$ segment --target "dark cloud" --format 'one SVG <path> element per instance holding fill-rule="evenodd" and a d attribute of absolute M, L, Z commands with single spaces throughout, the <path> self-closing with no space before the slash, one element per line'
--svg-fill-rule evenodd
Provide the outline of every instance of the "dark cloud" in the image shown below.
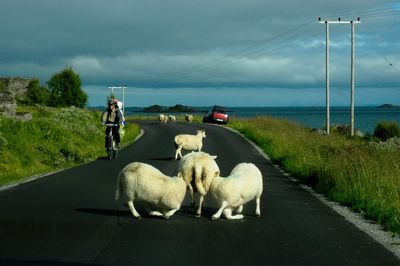
<path fill-rule="evenodd" d="M 0 7 L 2 14 L 0 18 L 0 67 L 2 76 L 36 76 L 44 83 L 55 73 L 67 66 L 71 66 L 80 74 L 85 86 L 102 86 L 121 82 L 143 88 L 173 88 L 177 87 L 206 88 L 214 87 L 255 88 L 281 88 L 294 89 L 319 88 L 324 86 L 325 27 L 317 22 L 317 18 L 334 19 L 340 16 L 344 19 L 354 19 L 360 15 L 362 22 L 357 28 L 357 85 L 367 87 L 377 86 L 390 88 L 399 84 L 399 58 L 399 28 L 392 26 L 399 22 L 399 8 L 390 1 L 375 0 L 371 1 L 298 1 L 288 0 L 271 2 L 262 0 L 230 1 L 192 1 L 180 0 L 164 1 L 124 0 L 108 1 L 104 0 L 66 1 L 42 0 L 1 0 Z M 344 88 L 348 86 L 349 80 L 350 26 L 331 26 L 331 66 L 333 87 Z"/>

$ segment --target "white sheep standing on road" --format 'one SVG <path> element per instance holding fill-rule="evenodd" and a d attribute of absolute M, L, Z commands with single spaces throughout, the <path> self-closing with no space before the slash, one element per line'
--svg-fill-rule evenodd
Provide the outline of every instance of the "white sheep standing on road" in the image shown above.
<path fill-rule="evenodd" d="M 163 124 L 164 120 L 165 115 L 163 114 L 159 114 L 158 119 L 161 124 L 162 122 Z"/>
<path fill-rule="evenodd" d="M 197 130 L 197 131 L 196 135 L 184 134 L 180 134 L 175 136 L 174 140 L 176 149 L 175 160 L 178 158 L 178 154 L 182 159 L 182 155 L 181 150 L 183 149 L 189 151 L 201 151 L 203 145 L 202 140 L 202 139 L 206 137 L 205 130 Z"/>
<path fill-rule="evenodd" d="M 168 218 L 174 214 L 180 207 L 186 192 L 186 184 L 179 172 L 177 177 L 170 177 L 165 175 L 154 167 L 148 164 L 138 162 L 134 162 L 127 165 L 119 174 L 117 184 L 115 199 L 118 201 L 121 193 L 127 198 L 129 207 L 131 212 L 135 218 L 142 218 L 136 210 L 133 203 L 135 201 L 142 201 L 149 203 L 157 209 L 148 213 L 153 216 L 161 216 L 165 218 Z"/>
<path fill-rule="evenodd" d="M 243 209 L 243 205 L 249 201 L 254 199 L 256 202 L 256 215 L 260 217 L 260 199 L 263 189 L 263 184 L 262 175 L 259 169 L 253 163 L 240 163 L 235 166 L 228 177 L 215 177 L 212 182 L 210 187 L 210 191 L 213 196 L 220 205 L 219 210 L 212 216 L 212 220 L 219 219 L 222 213 L 222 211 L 227 219 L 243 219 L 244 217 L 241 213 Z M 233 210 L 236 210 L 237 214 L 236 215 L 232 215 Z"/>
<path fill-rule="evenodd" d="M 189 122 L 190 124 L 193 120 L 193 115 L 187 114 L 185 114 L 185 120 Z"/>
<path fill-rule="evenodd" d="M 196 216 L 200 217 L 204 198 L 206 194 L 209 190 L 211 183 L 214 177 L 219 176 L 220 171 L 218 166 L 215 160 L 218 156 L 212 156 L 206 153 L 202 152 L 192 152 L 182 157 L 177 167 L 177 171 L 181 173 L 184 180 L 185 181 L 191 197 L 191 203 L 194 208 L 195 204 L 194 197 L 194 192 L 199 192 L 200 196 L 199 200 L 199 204 L 196 212 Z"/>
<path fill-rule="evenodd" d="M 171 123 L 175 123 L 176 121 L 176 117 L 173 115 L 168 115 L 168 118 Z"/>

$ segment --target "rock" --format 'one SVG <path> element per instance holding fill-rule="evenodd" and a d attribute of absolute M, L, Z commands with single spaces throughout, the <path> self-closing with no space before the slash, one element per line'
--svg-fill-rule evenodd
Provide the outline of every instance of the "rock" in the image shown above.
<path fill-rule="evenodd" d="M 331 127 L 332 132 L 333 131 L 336 131 L 341 134 L 350 136 L 351 134 L 351 127 L 348 125 L 335 125 Z M 354 131 L 354 136 L 363 137 L 364 137 L 364 135 L 360 130 L 355 128 Z"/>
<path fill-rule="evenodd" d="M 30 81 L 29 79 L 19 78 L 0 78 L 0 113 L 8 117 L 12 117 L 15 116 L 17 107 L 17 98 L 22 99 L 24 98 Z"/>
<path fill-rule="evenodd" d="M 22 112 L 24 113 L 20 112 L 22 113 L 16 113 L 16 115 L 14 117 L 15 119 L 25 122 L 31 121 L 32 119 L 32 115 L 28 112 Z"/>

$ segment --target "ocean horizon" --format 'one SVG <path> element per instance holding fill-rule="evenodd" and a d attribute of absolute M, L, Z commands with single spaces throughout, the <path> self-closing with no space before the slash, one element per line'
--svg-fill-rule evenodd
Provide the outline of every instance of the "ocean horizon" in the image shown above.
<path fill-rule="evenodd" d="M 246 118 L 250 118 L 258 116 L 271 116 L 279 119 L 283 119 L 299 123 L 310 128 L 325 128 L 326 124 L 326 107 L 322 106 L 304 107 L 229 107 L 225 107 L 229 112 L 230 117 Z M 372 133 L 379 122 L 386 121 L 400 123 L 400 106 L 383 107 L 381 106 L 362 106 L 360 107 L 355 107 L 355 127 L 365 133 Z M 330 109 L 330 125 L 350 125 L 350 108 L 347 106 L 332 106 Z M 142 107 L 126 107 L 125 110 L 126 115 L 138 115 L 147 116 L 156 115 L 157 113 L 144 112 Z M 201 107 L 189 106 L 197 111 L 192 114 L 199 115 L 203 115 L 212 107 Z M 169 113 L 167 110 L 163 113 Z"/>

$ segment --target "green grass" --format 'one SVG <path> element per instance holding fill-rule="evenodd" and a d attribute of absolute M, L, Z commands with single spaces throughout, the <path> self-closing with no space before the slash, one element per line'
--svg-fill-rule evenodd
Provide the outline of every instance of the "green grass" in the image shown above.
<path fill-rule="evenodd" d="M 0 116 L 0 185 L 3 185 L 23 180 L 31 176 L 70 167 L 95 160 L 106 155 L 104 147 L 104 133 L 105 129 L 100 124 L 100 113 L 77 108 L 24 107 L 17 110 L 20 112 L 28 112 L 32 114 L 33 120 L 25 122 Z M 125 135 L 121 142 L 122 146 L 132 142 L 139 133 L 140 129 L 137 125 L 128 123 Z"/>
<path fill-rule="evenodd" d="M 268 117 L 256 117 L 258 118 L 244 120 L 238 119 L 230 121 L 229 126 L 237 130 L 260 146 L 271 159 L 279 164 L 289 173 L 301 181 L 314 187 L 317 191 L 325 194 L 331 199 L 351 208 L 369 218 L 378 222 L 386 229 L 400 234 L 400 166 L 399 162 L 400 152 L 399 145 L 396 149 L 391 145 L 381 145 L 359 138 L 350 138 L 340 134 L 320 135 L 298 124 L 282 120 L 278 120 Z"/>

